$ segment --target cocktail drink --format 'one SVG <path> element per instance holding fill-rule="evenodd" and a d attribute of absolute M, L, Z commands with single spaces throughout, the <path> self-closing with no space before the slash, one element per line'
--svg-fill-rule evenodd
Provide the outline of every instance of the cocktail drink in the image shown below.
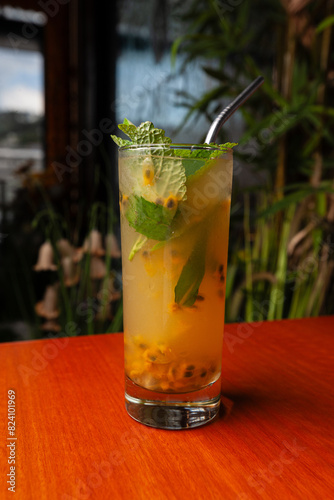
<path fill-rule="evenodd" d="M 119 153 L 119 179 L 122 247 L 126 397 L 127 412 L 136 420 L 151 426 L 174 429 L 198 426 L 212 419 L 219 411 L 226 271 L 232 174 L 232 150 L 211 146 L 175 145 L 163 143 L 159 144 L 124 144 Z"/>

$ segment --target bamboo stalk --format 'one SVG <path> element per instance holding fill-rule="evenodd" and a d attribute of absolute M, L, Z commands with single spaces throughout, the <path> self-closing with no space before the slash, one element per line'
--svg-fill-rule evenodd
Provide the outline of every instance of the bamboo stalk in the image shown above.
<path fill-rule="evenodd" d="M 240 319 L 241 317 L 241 309 L 244 299 L 245 296 L 244 291 L 244 286 L 241 287 L 241 286 L 236 289 L 231 298 L 229 302 L 230 305 L 229 310 L 229 320 L 230 322 L 234 322 Z"/>
<path fill-rule="evenodd" d="M 327 243 L 322 246 L 320 257 L 318 255 L 319 269 L 318 274 L 316 275 L 306 308 L 305 315 L 317 315 L 322 307 L 325 296 L 325 292 L 329 282 L 327 276 L 332 274 L 332 263 L 329 262 L 329 247 Z M 324 31 L 322 35 L 319 59 L 319 65 L 325 77 L 328 70 L 329 58 L 331 42 L 332 28 L 330 24 Z M 317 149 L 314 154 L 314 167 L 310 181 L 311 185 L 316 187 L 320 184 L 323 174 L 323 159 L 321 141 Z M 326 97 L 326 78 L 324 78 L 318 89 L 317 100 L 317 105 L 325 105 Z M 317 211 L 320 216 L 325 216 L 326 204 L 324 197 L 317 196 Z M 329 15 L 333 12 L 334 1 L 330 0 L 327 4 L 327 14 Z M 321 133 L 324 123 L 324 118 L 322 117 L 322 122 L 319 133 Z M 317 245 L 317 241 L 314 241 L 314 246 Z"/>
<path fill-rule="evenodd" d="M 319 299 L 319 303 L 317 308 L 315 311 L 315 316 L 327 311 L 323 311 L 323 309 L 325 302 L 326 295 L 330 287 L 334 273 L 334 261 L 328 261 L 327 263 L 327 267 L 325 280 L 321 289 Z"/>
<path fill-rule="evenodd" d="M 296 204 L 291 204 L 287 209 L 285 213 L 285 218 L 282 227 L 277 260 L 277 269 L 275 274 L 277 282 L 273 284 L 271 289 L 268 316 L 267 320 L 282 319 L 283 315 L 284 295 L 284 289 L 286 280 L 287 262 L 287 246 L 289 237 L 291 220 L 295 211 Z"/>
<path fill-rule="evenodd" d="M 328 243 L 322 246 L 319 270 L 315 280 L 313 288 L 309 298 L 305 312 L 305 316 L 314 316 L 321 307 L 321 299 L 322 291 L 324 288 L 324 282 L 326 281 L 329 249 Z"/>
<path fill-rule="evenodd" d="M 300 300 L 300 296 L 302 292 L 301 280 L 297 278 L 294 284 L 294 289 L 292 297 L 290 303 L 290 307 L 289 311 L 288 318 L 291 319 L 297 318 L 298 305 Z"/>
<path fill-rule="evenodd" d="M 309 279 L 308 279 L 305 284 L 305 285 L 302 289 L 301 287 L 301 292 L 297 306 L 297 309 L 296 318 L 300 318 L 305 317 L 305 312 L 314 284 L 313 285 L 313 280 Z"/>
<path fill-rule="evenodd" d="M 289 101 L 291 96 L 293 73 L 293 68 L 294 64 L 296 47 L 295 32 L 295 27 L 293 18 L 291 15 L 287 15 L 287 21 L 286 38 L 281 42 L 283 46 L 278 52 L 282 59 L 277 66 L 281 69 L 281 74 L 277 74 L 279 86 L 279 89 L 284 98 Z M 280 138 L 278 145 L 278 160 L 275 183 L 275 186 L 278 199 L 282 198 L 283 194 L 282 190 L 285 185 L 286 169 L 286 134 Z"/>
<path fill-rule="evenodd" d="M 246 284 L 245 288 L 246 292 L 245 320 L 249 322 L 253 320 L 253 294 L 252 271 L 252 253 L 250 241 L 251 237 L 250 228 L 250 205 L 249 194 L 245 192 L 244 199 L 244 227 L 245 249 L 245 268 Z"/>
<path fill-rule="evenodd" d="M 235 280 L 238 268 L 238 266 L 234 264 L 229 264 L 228 266 L 226 278 L 226 289 L 225 293 L 226 295 L 226 299 L 228 300 L 231 294 L 234 287 Z"/>

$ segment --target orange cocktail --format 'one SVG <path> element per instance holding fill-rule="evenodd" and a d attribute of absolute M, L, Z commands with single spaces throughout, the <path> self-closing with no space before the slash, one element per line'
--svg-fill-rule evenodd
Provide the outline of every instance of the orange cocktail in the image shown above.
<path fill-rule="evenodd" d="M 119 159 L 120 199 L 122 250 L 126 392 L 127 409 L 131 416 L 145 424 L 167 428 L 179 428 L 200 425 L 217 413 L 219 406 L 226 274 L 232 170 L 232 150 L 221 151 L 217 148 L 181 145 L 144 145 L 128 145 L 120 149 Z M 185 424 L 185 411 L 192 416 Z M 177 179 L 177 175 L 182 176 L 182 183 Z"/>

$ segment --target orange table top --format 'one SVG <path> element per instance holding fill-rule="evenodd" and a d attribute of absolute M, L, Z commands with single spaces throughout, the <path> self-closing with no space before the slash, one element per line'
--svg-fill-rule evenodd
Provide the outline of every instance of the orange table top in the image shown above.
<path fill-rule="evenodd" d="M 176 431 L 159 430 L 143 426 L 130 418 L 124 409 L 123 355 L 122 334 L 114 334 L 0 344 L 0 362 L 2 443 L 0 459 L 1 485 L 0 498 L 61 500 L 110 499 L 225 499 L 229 500 L 276 499 L 334 499 L 334 395 L 334 316 L 310 319 L 227 325 L 223 357 L 223 387 L 225 410 L 219 417 L 206 426 L 190 430 Z M 14 417 L 8 420 L 7 391 L 15 391 L 15 415 L 11 409 L 8 414 L 15 417 L 15 436 L 9 436 L 8 424 L 12 430 Z M 10 477 L 15 483 L 15 496 L 8 490 Z M 15 459 L 15 470 L 10 471 L 9 459 Z"/>

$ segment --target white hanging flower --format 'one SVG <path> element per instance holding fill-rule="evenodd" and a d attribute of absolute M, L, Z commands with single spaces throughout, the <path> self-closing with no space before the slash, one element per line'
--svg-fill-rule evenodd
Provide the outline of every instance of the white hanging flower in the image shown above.
<path fill-rule="evenodd" d="M 56 244 L 61 257 L 61 258 L 68 257 L 73 257 L 74 253 L 75 253 L 75 249 L 68 240 L 63 238 L 63 239 L 58 240 Z"/>
<path fill-rule="evenodd" d="M 112 318 L 111 303 L 106 303 L 108 304 L 103 304 L 99 305 L 99 307 L 97 313 L 95 317 L 96 320 L 104 321 L 108 318 L 110 321 Z"/>
<path fill-rule="evenodd" d="M 41 325 L 41 330 L 45 331 L 54 332 L 59 332 L 61 331 L 61 327 L 57 322 L 56 320 L 47 320 L 46 322 Z"/>
<path fill-rule="evenodd" d="M 105 277 L 106 273 L 106 266 L 104 262 L 101 258 L 98 257 L 93 255 L 91 258 L 90 265 L 90 278 L 93 279 L 101 279 Z"/>
<path fill-rule="evenodd" d="M 121 253 L 118 242 L 116 236 L 112 233 L 106 235 L 105 239 L 106 253 L 112 257 L 113 258 L 119 258 L 121 257 Z"/>
<path fill-rule="evenodd" d="M 58 289 L 59 285 L 57 282 L 56 284 L 47 286 L 47 287 L 42 300 L 35 305 L 35 310 L 38 315 L 45 318 L 49 320 L 58 318 L 60 312 L 58 308 Z"/>
<path fill-rule="evenodd" d="M 74 262 L 72 257 L 70 256 L 66 256 L 62 258 L 61 262 L 64 275 L 64 280 L 65 286 L 71 287 L 72 286 L 76 285 L 79 281 L 79 272 L 78 267 Z"/>
<path fill-rule="evenodd" d="M 83 247 L 83 251 L 92 255 L 98 256 L 102 256 L 105 254 L 105 250 L 103 249 L 102 242 L 102 236 L 100 232 L 98 230 L 94 229 L 89 234 L 87 238 L 85 239 Z"/>
<path fill-rule="evenodd" d="M 35 271 L 46 271 L 50 270 L 53 271 L 57 270 L 57 266 L 55 265 L 53 260 L 54 258 L 54 254 L 52 246 L 50 242 L 46 240 L 41 246 L 39 250 L 38 260 L 34 268 Z"/>

